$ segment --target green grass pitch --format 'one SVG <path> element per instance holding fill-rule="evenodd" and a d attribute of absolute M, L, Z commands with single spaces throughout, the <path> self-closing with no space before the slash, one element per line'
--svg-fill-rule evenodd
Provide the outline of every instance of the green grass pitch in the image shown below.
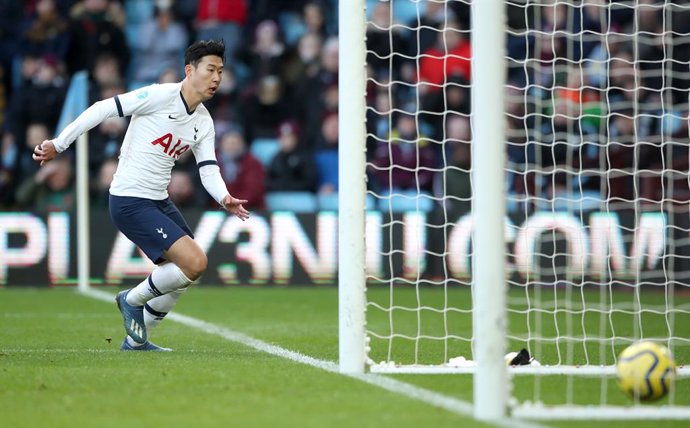
<path fill-rule="evenodd" d="M 36 289 L 0 288 L 0 427 L 227 427 L 427 427 L 488 426 L 462 415 L 360 381 L 271 355 L 167 319 L 153 335 L 153 342 L 176 349 L 174 353 L 127 353 L 118 351 L 123 335 L 120 316 L 114 305 L 80 295 L 74 288 Z M 337 290 L 333 287 L 260 288 L 256 287 L 199 287 L 190 290 L 180 301 L 175 311 L 318 359 L 336 362 L 338 357 Z M 395 379 L 460 400 L 471 401 L 473 393 L 470 375 L 397 375 Z M 575 380 L 573 392 L 580 399 L 598 401 L 603 386 L 599 378 Z M 540 378 L 540 396 L 565 396 L 567 383 L 559 376 Z M 519 399 L 532 399 L 534 378 L 516 377 L 514 390 Z M 690 382 L 683 380 L 676 383 L 676 401 L 690 406 Z M 410 287 L 395 290 L 396 303 L 417 302 L 420 296 Z M 587 422 L 589 427 L 647 427 L 649 422 Z M 449 298 L 441 288 L 424 292 L 423 297 L 431 306 Z M 607 385 L 608 401 L 623 404 L 627 402 L 611 380 Z M 371 298 L 382 303 L 390 300 L 388 290 L 373 287 Z M 451 290 L 450 298 L 462 302 L 470 298 L 467 289 Z M 541 426 L 581 427 L 582 422 L 540 422 Z M 373 315 L 372 328 L 384 329 L 389 319 Z M 415 330 L 416 320 L 400 317 L 401 329 Z M 656 427 L 687 426 L 687 422 L 654 421 Z M 690 322 L 676 327 L 676 334 L 688 336 Z M 688 349 L 681 348 L 677 360 L 688 361 Z M 423 352 L 431 356 L 441 351 L 432 344 Z M 652 315 L 643 320 L 647 325 L 661 322 Z M 600 328 L 599 317 L 591 319 L 592 328 Z M 429 313 L 429 324 L 443 322 Z M 513 314 L 510 322 L 520 322 L 520 314 Z M 464 352 L 462 344 L 447 352 Z M 544 347 L 545 358 L 553 350 Z M 115 288 L 100 288 L 115 293 Z M 454 322 L 461 323 L 461 315 Z"/>

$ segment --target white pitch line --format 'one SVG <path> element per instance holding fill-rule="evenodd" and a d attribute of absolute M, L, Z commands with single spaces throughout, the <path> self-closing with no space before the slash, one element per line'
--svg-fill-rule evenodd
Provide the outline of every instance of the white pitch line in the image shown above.
<path fill-rule="evenodd" d="M 170 313 L 166 318 L 184 325 L 255 349 L 269 354 L 334 373 L 353 378 L 397 394 L 403 395 L 459 415 L 473 417 L 473 407 L 471 403 L 414 385 L 381 375 L 373 374 L 355 375 L 340 373 L 337 363 L 319 359 L 293 351 L 265 342 L 242 333 L 185 315 Z M 509 428 L 541 428 L 545 426 L 528 421 L 510 418 L 492 422 L 497 426 Z M 91 289 L 81 293 L 87 296 L 110 303 L 114 301 L 114 295 L 103 291 Z"/>

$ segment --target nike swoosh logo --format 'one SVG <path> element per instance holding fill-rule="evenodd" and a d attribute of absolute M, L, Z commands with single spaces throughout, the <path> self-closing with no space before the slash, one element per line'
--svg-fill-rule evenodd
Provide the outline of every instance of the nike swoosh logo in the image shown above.
<path fill-rule="evenodd" d="M 176 117 L 172 116 L 173 115 L 168 115 L 168 118 L 172 120 L 176 120 Z"/>

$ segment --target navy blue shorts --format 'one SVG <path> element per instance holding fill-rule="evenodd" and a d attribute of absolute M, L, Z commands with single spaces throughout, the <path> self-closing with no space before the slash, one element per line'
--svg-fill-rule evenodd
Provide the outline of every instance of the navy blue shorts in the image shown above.
<path fill-rule="evenodd" d="M 163 200 L 152 200 L 143 198 L 109 195 L 109 211 L 114 224 L 126 237 L 140 248 L 154 263 L 158 264 L 164 261 L 163 252 L 169 249 L 177 240 L 186 235 L 194 237 L 191 230 L 175 205 L 167 198 Z"/>

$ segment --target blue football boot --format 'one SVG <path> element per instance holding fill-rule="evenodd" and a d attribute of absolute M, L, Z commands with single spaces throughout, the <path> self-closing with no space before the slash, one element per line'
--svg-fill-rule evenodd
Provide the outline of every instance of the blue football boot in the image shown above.
<path fill-rule="evenodd" d="M 130 290 L 126 290 L 117 294 L 115 300 L 123 318 L 124 327 L 128 335 L 137 343 L 144 344 L 147 342 L 147 334 L 143 316 L 143 306 L 138 307 L 127 304 L 126 297 Z"/>
<path fill-rule="evenodd" d="M 144 351 L 167 352 L 171 352 L 172 350 L 171 348 L 167 348 L 158 346 L 148 341 L 146 341 L 143 345 L 135 347 L 130 345 L 126 337 L 123 341 L 120 349 L 123 351 Z"/>

